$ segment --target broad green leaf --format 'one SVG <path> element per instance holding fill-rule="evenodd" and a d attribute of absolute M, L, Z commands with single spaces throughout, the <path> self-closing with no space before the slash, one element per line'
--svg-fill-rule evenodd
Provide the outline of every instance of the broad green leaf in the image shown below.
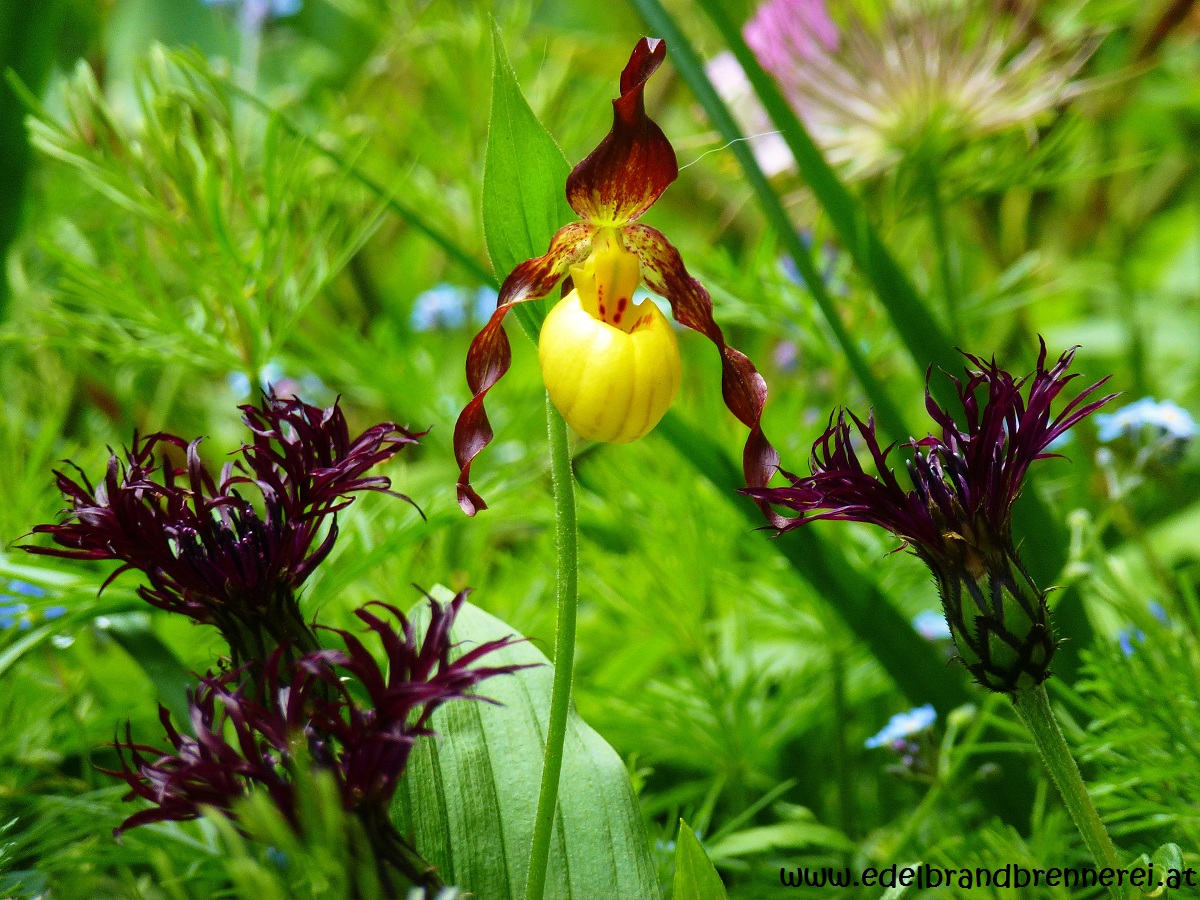
<path fill-rule="evenodd" d="M 478 692 L 498 703 L 453 702 L 436 712 L 431 723 L 439 737 L 421 741 L 414 750 L 392 811 L 401 831 L 412 835 L 417 849 L 438 868 L 444 881 L 487 900 L 520 900 L 524 893 L 549 709 L 553 667 L 531 642 L 522 642 L 489 655 L 483 665 L 521 664 L 535 667 L 485 681 Z M 654 900 L 660 896 L 641 814 L 624 765 L 614 750 L 572 710 L 569 720 L 545 900 L 595 900 L 599 898 Z M 513 634 L 513 628 L 467 602 L 462 607 L 452 633 L 460 649 Z M 411 614 L 421 629 L 427 621 L 427 607 L 423 603 Z M 440 588 L 432 592 L 441 602 L 449 599 L 450 593 Z"/>
<path fill-rule="evenodd" d="M 0 653 L 0 677 L 25 654 L 42 642 L 53 632 L 50 626 L 42 626 L 25 634 L 20 638 L 4 648 Z"/>
<path fill-rule="evenodd" d="M 497 275 L 502 280 L 518 263 L 544 254 L 554 233 L 575 217 L 565 199 L 565 186 L 570 167 L 560 148 L 538 120 L 524 98 L 506 54 L 498 26 L 493 22 L 493 94 L 484 174 L 482 215 L 487 248 Z M 523 304 L 516 310 L 527 331 L 544 317 L 544 309 L 536 301 Z"/>
<path fill-rule="evenodd" d="M 701 844 L 690 827 L 681 818 L 674 859 L 675 869 L 671 896 L 672 900 L 727 900 L 728 896 L 723 883 Z"/>
<path fill-rule="evenodd" d="M 506 53 L 498 26 L 493 22 L 493 93 L 483 185 L 483 219 L 487 249 L 497 274 L 502 278 L 522 261 L 545 253 L 553 233 L 575 217 L 566 201 L 565 188 L 570 166 L 558 145 L 537 119 L 524 97 Z"/>
<path fill-rule="evenodd" d="M 777 851 L 787 851 L 813 848 L 853 853 L 857 848 L 841 831 L 814 821 L 787 821 L 734 832 L 711 846 L 711 855 L 721 860 L 743 856 L 752 856 Z"/>

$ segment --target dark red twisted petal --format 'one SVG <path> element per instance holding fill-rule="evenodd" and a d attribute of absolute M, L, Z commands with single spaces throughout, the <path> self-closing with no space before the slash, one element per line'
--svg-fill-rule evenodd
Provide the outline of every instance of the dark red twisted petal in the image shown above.
<path fill-rule="evenodd" d="M 748 488 L 764 488 L 779 468 L 779 456 L 761 429 L 761 419 L 767 396 L 767 384 L 748 357 L 726 343 L 722 331 L 714 320 L 712 301 L 706 289 L 688 273 L 679 253 L 659 231 L 644 225 L 629 225 L 622 230 L 626 248 L 637 254 L 647 286 L 670 302 L 674 318 L 681 324 L 706 336 L 716 345 L 722 359 L 722 392 L 727 407 L 750 430 L 743 454 L 743 470 Z M 768 520 L 775 528 L 782 528 L 789 520 L 774 512 L 765 500 L 756 499 Z"/>
<path fill-rule="evenodd" d="M 511 348 L 502 324 L 507 313 L 515 304 L 547 296 L 563 278 L 570 265 L 580 262 L 588 253 L 595 227 L 585 222 L 575 222 L 565 226 L 555 234 L 545 255 L 521 263 L 506 277 L 499 294 L 496 308 L 488 322 L 472 341 L 466 360 L 466 375 L 473 397 L 459 416 L 454 430 L 454 449 L 460 472 L 457 488 L 459 506 L 469 516 L 488 507 L 470 485 L 470 463 L 494 437 L 484 406 L 485 395 L 507 371 L 511 363 Z"/>
<path fill-rule="evenodd" d="M 648 209 L 677 177 L 678 167 L 673 148 L 657 124 L 646 115 L 644 96 L 645 84 L 666 57 L 666 42 L 643 37 L 635 47 L 621 77 L 621 96 L 613 101 L 614 119 L 610 132 L 592 153 L 574 168 L 567 180 L 567 199 L 573 210 L 582 217 L 598 224 L 619 225 L 635 220 Z"/>

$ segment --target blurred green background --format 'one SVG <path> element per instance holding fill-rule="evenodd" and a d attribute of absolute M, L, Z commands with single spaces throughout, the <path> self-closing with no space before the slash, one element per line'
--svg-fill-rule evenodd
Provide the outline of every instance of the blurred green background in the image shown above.
<path fill-rule="evenodd" d="M 170 647 L 186 669 L 205 671 L 222 650 L 214 633 L 144 609 L 125 577 L 96 597 L 109 569 L 23 555 L 14 546 L 62 507 L 51 472 L 69 457 L 93 477 L 134 431 L 204 435 L 212 458 L 242 441 L 236 406 L 268 383 L 326 405 L 339 396 L 355 428 L 389 418 L 431 433 L 386 472 L 425 512 L 373 495 L 343 513 L 338 548 L 304 590 L 303 609 L 344 627 L 353 608 L 376 597 L 409 606 L 419 586 L 475 587 L 473 600 L 548 650 L 554 632 L 552 511 L 537 353 L 513 327 L 514 369 L 488 400 L 497 439 L 475 465 L 475 483 L 492 508 L 468 521 L 454 502 L 453 420 L 469 398 L 462 367 L 467 346 L 495 295 L 480 217 L 492 74 L 489 14 L 496 18 L 525 97 L 573 163 L 607 132 L 618 70 L 646 26 L 634 5 L 323 0 L 268 4 L 258 20 L 242 4 L 173 0 L 0 2 L 0 254 L 0 895 L 66 898 L 238 896 L 221 840 L 207 822 L 139 829 L 115 845 L 109 832 L 127 813 L 118 788 L 94 767 L 115 764 L 107 743 L 126 718 L 150 742 L 158 732 L 153 701 L 180 687 L 139 664 L 120 628 L 132 622 Z M 575 698 L 580 712 L 628 762 L 666 886 L 679 816 L 687 819 L 738 899 L 827 894 L 778 887 L 778 867 L 925 861 L 945 865 L 1078 864 L 1084 851 L 1007 706 L 969 688 L 939 642 L 894 629 L 939 606 L 926 569 L 888 536 L 860 526 L 812 527 L 839 555 L 832 563 L 758 530 L 734 495 L 698 472 L 687 429 L 711 441 L 717 473 L 739 456 L 745 432 L 721 403 L 717 354 L 699 335 L 680 332 L 685 374 L 671 429 L 627 446 L 579 444 L 581 600 Z M 1026 42 L 1056 42 L 1082 54 L 1078 91 L 1014 134 L 965 138 L 940 170 L 941 235 L 914 156 L 848 183 L 892 251 L 955 344 L 1019 372 L 1031 371 L 1040 334 L 1055 353 L 1079 343 L 1080 384 L 1111 374 L 1122 405 L 1147 396 L 1200 410 L 1200 18 L 1191 3 L 1052 0 L 1032 5 Z M 1076 606 L 1053 692 L 1117 842 L 1131 856 L 1173 839 L 1193 854 L 1200 834 L 1200 602 L 1200 452 L 1143 428 L 1107 440 L 1086 422 L 1042 469 L 1035 490 L 1050 522 L 1025 524 L 1032 546 L 1059 534 L 1043 578 Z M 870 403 L 741 169 L 670 59 L 649 89 L 648 107 L 676 147 L 682 174 L 645 220 L 666 233 L 713 295 L 718 323 L 763 371 L 772 392 L 763 424 L 790 470 L 805 472 L 809 448 L 839 404 L 863 413 Z M 925 431 L 923 365 L 914 365 L 893 322 L 792 167 L 769 180 L 814 258 L 853 342 L 918 435 Z M 913 761 L 863 745 L 893 714 L 930 700 L 941 715 Z M 704 61 L 727 49 L 710 19 L 684 0 L 666 4 Z M 881 2 L 853 0 L 834 8 L 839 28 L 888 29 Z M 947 314 L 944 259 L 958 282 L 955 315 Z M 743 23 L 754 5 L 728 3 L 727 16 Z M 975 4 L 999 21 L 1009 4 Z"/>

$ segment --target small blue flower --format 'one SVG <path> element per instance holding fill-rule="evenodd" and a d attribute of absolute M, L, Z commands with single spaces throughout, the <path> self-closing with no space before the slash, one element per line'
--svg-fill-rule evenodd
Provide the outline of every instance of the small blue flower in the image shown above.
<path fill-rule="evenodd" d="M 268 17 L 280 18 L 295 15 L 300 11 L 303 5 L 302 0 L 202 0 L 208 6 L 241 6 L 257 19 Z"/>
<path fill-rule="evenodd" d="M 245 373 L 239 371 L 228 374 L 226 382 L 231 392 L 240 399 L 248 397 L 250 393 L 250 383 L 248 378 Z"/>
<path fill-rule="evenodd" d="M 15 579 L 9 582 L 8 590 L 21 595 L 37 598 L 46 596 L 46 591 L 40 586 L 23 581 Z"/>
<path fill-rule="evenodd" d="M 783 372 L 793 372 L 798 368 L 801 354 L 799 348 L 795 342 L 787 339 L 778 342 L 772 352 L 772 361 L 775 367 Z"/>
<path fill-rule="evenodd" d="M 1194 440 L 1198 432 L 1197 423 L 1188 411 L 1171 401 L 1157 401 L 1148 396 L 1110 414 L 1097 414 L 1095 418 L 1098 430 L 1098 438 L 1103 443 L 1111 442 L 1123 436 L 1137 439 L 1144 428 L 1157 432 L 1157 438 L 1182 443 Z"/>
<path fill-rule="evenodd" d="M 1141 630 L 1135 627 L 1129 627 L 1121 630 L 1118 635 L 1118 641 L 1122 654 L 1127 658 L 1131 657 L 1135 651 L 1135 639 L 1138 644 L 1144 643 L 1146 636 Z"/>
<path fill-rule="evenodd" d="M 470 321 L 481 325 L 487 322 L 497 307 L 498 293 L 493 287 L 481 286 L 473 291 L 468 288 L 447 283 L 439 283 L 415 298 L 410 317 L 410 327 L 417 332 L 426 332 L 438 329 L 453 329 L 462 327 Z"/>
<path fill-rule="evenodd" d="M 896 743 L 932 727 L 938 717 L 932 704 L 926 705 L 893 715 L 885 727 L 875 735 L 865 741 L 866 748 L 875 748 Z"/>
<path fill-rule="evenodd" d="M 46 608 L 43 612 L 43 617 L 47 620 L 53 620 L 61 617 L 67 613 L 67 607 L 62 605 L 53 605 Z"/>
<path fill-rule="evenodd" d="M 5 630 L 19 624 L 23 628 L 28 628 L 28 623 L 24 616 L 29 608 L 27 604 L 18 602 L 0 605 L 0 630 Z M 8 599 L 1 596 L 0 599 Z"/>
<path fill-rule="evenodd" d="M 1048 444 L 1046 448 L 1048 451 L 1057 453 L 1073 442 L 1073 431 L 1069 430 L 1062 433 Z"/>
<path fill-rule="evenodd" d="M 1151 613 L 1162 625 L 1170 625 L 1170 618 L 1165 609 L 1157 600 L 1148 600 L 1147 605 Z"/>
<path fill-rule="evenodd" d="M 487 286 L 481 286 L 475 291 L 474 306 L 474 320 L 481 325 L 487 322 L 497 307 L 498 293 L 495 289 Z"/>
<path fill-rule="evenodd" d="M 932 642 L 940 640 L 951 640 L 952 634 L 944 614 L 940 611 L 926 610 L 915 616 L 912 621 L 912 628 L 925 639 Z"/>
<path fill-rule="evenodd" d="M 265 852 L 266 857 L 279 869 L 283 869 L 287 867 L 288 863 L 288 857 L 284 852 L 273 846 L 269 846 Z"/>
<path fill-rule="evenodd" d="M 442 328 L 459 328 L 467 323 L 467 294 L 464 288 L 446 283 L 441 283 L 418 295 L 415 299 L 410 317 L 410 327 L 417 332 L 426 332 Z"/>
<path fill-rule="evenodd" d="M 822 245 L 819 262 L 820 269 L 819 276 L 829 290 L 835 294 L 845 294 L 845 285 L 835 280 L 838 257 L 837 249 L 827 243 Z M 795 284 L 807 289 L 805 282 L 791 256 L 784 255 L 779 258 L 779 264 L 785 276 Z M 806 249 L 811 249 L 813 236 L 810 229 L 803 229 L 800 235 L 802 243 Z"/>
<path fill-rule="evenodd" d="M 241 371 L 227 374 L 226 382 L 231 392 L 238 398 L 256 399 L 257 392 L 271 393 L 284 398 L 293 398 L 303 396 L 311 397 L 328 391 L 326 385 L 316 376 L 310 373 L 303 375 L 298 378 L 290 375 L 278 359 L 271 359 L 258 369 L 258 384 L 252 397 L 249 377 Z"/>

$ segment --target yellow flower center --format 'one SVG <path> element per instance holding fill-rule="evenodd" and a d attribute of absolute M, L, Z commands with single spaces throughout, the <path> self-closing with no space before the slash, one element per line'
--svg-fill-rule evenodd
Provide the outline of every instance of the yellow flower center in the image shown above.
<path fill-rule="evenodd" d="M 642 437 L 656 426 L 677 395 L 681 378 L 681 363 L 676 338 L 667 319 L 651 299 L 635 303 L 632 297 L 641 280 L 639 258 L 624 248 L 619 231 L 605 228 L 595 234 L 591 255 L 583 264 L 571 267 L 574 289 L 555 306 L 546 319 L 539 338 L 539 356 L 545 384 L 552 401 L 569 424 L 586 439 L 624 444 Z"/>

